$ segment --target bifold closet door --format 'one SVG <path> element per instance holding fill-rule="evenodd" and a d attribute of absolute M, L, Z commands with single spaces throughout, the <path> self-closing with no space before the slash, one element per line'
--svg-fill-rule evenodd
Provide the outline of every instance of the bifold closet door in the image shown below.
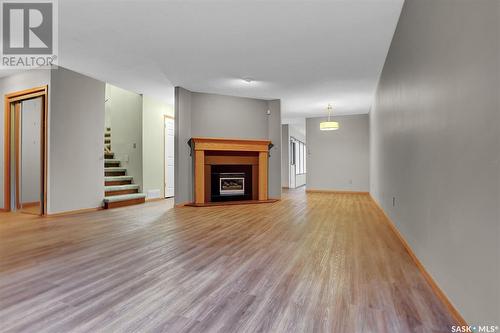
<path fill-rule="evenodd" d="M 39 97 L 20 102 L 20 107 L 16 107 L 16 139 L 17 143 L 16 150 L 16 155 L 17 165 L 16 170 L 17 206 L 20 211 L 27 213 L 42 214 L 42 198 L 43 194 L 42 183 L 42 118 L 43 114 L 42 109 L 43 98 Z"/>

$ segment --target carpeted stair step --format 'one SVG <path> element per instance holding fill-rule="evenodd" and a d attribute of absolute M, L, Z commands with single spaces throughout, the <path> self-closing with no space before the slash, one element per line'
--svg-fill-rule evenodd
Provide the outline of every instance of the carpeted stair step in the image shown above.
<path fill-rule="evenodd" d="M 126 170 L 125 168 L 117 167 L 106 167 L 104 168 L 105 172 L 105 175 L 106 177 L 111 176 L 122 176 L 126 175 Z"/>
<path fill-rule="evenodd" d="M 105 197 L 104 200 L 104 208 L 106 209 L 120 207 L 137 204 L 144 203 L 146 195 L 143 193 L 137 193 L 133 194 L 130 194 L 120 195 Z"/>
<path fill-rule="evenodd" d="M 121 160 L 111 159 L 105 159 L 105 167 L 119 167 L 121 162 L 119 161 Z"/>
<path fill-rule="evenodd" d="M 105 186 L 105 197 L 115 196 L 118 195 L 131 194 L 138 193 L 139 191 L 139 185 L 133 184 L 131 184 L 127 185 Z"/>
<path fill-rule="evenodd" d="M 110 177 L 105 177 L 105 186 L 128 185 L 131 184 L 133 179 L 133 177 L 131 176 L 108 176 Z"/>

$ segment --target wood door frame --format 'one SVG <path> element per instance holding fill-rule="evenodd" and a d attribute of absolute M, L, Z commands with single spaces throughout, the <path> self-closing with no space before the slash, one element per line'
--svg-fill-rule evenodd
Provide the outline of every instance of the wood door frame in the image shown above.
<path fill-rule="evenodd" d="M 20 160 L 20 148 L 19 150 L 21 140 L 20 131 L 19 132 L 20 127 L 20 123 L 21 101 L 11 103 L 11 105 L 14 104 L 14 136 L 15 158 L 15 174 L 16 196 L 16 209 L 21 209 L 21 201 L 19 193 L 20 185 L 19 172 L 20 168 L 19 164 Z M 11 147 L 11 144 L 8 145 Z"/>
<path fill-rule="evenodd" d="M 166 135 L 167 137 L 165 122 L 167 118 L 170 119 L 174 120 L 174 153 L 175 151 L 175 117 L 173 116 L 168 115 L 164 115 L 163 120 L 163 171 L 163 183 L 164 193 L 162 198 L 160 199 L 167 199 L 166 194 L 166 169 L 167 167 L 165 162 L 166 158 Z M 174 162 L 175 160 L 175 154 L 174 156 Z"/>
<path fill-rule="evenodd" d="M 11 209 L 11 154 L 11 103 L 20 102 L 38 97 L 42 97 L 41 134 L 40 146 L 41 152 L 41 159 L 40 163 L 41 167 L 41 192 L 42 196 L 41 215 L 47 215 L 47 186 L 48 160 L 47 156 L 48 150 L 48 133 L 47 129 L 48 125 L 48 85 L 33 88 L 6 94 L 4 97 L 4 116 L 5 120 L 4 127 L 5 128 L 4 135 L 4 211 L 9 212 Z M 18 145 L 16 145 L 16 156 L 18 156 Z M 18 162 L 15 167 L 18 168 Z M 17 172 L 16 178 L 19 176 Z"/>

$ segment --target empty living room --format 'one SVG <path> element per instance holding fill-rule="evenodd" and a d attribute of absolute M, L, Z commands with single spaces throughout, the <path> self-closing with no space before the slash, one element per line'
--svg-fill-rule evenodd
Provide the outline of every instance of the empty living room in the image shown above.
<path fill-rule="evenodd" d="M 0 111 L 0 333 L 242 332 L 423 333 L 472 332 L 500 333 L 500 0 L 99 0 L 0 0 L 0 93 L 4 104 Z"/>

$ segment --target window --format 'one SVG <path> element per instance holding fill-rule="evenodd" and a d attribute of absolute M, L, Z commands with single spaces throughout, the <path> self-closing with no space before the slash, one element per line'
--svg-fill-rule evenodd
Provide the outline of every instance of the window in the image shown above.
<path fill-rule="evenodd" d="M 290 148 L 291 152 L 291 159 L 290 164 L 295 166 L 295 174 L 297 175 L 306 173 L 306 144 L 292 137 L 290 142 L 291 142 Z"/>
<path fill-rule="evenodd" d="M 307 151 L 306 144 L 304 143 L 302 143 L 303 150 L 302 151 L 303 155 L 302 156 L 302 173 L 305 174 L 306 172 L 306 161 Z"/>
<path fill-rule="evenodd" d="M 303 145 L 300 141 L 298 144 L 298 151 L 299 161 L 297 170 L 296 174 L 302 174 L 303 172 L 303 158 L 302 160 L 303 152 Z"/>
<path fill-rule="evenodd" d="M 304 174 L 305 172 L 305 166 L 306 152 L 306 148 L 304 143 L 300 142 L 299 144 L 300 148 L 300 154 L 301 158 L 300 161 L 301 163 L 300 168 L 301 174 Z"/>

